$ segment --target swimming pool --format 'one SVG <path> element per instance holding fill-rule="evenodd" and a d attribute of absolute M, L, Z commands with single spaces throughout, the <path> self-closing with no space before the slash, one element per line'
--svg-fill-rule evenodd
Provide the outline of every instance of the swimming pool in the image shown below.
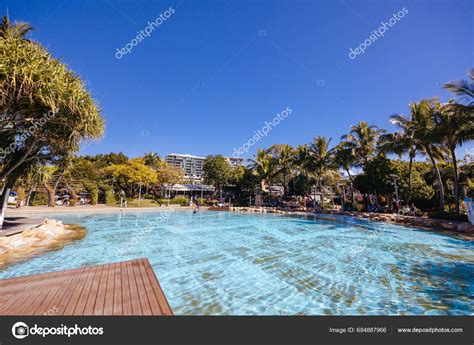
<path fill-rule="evenodd" d="M 474 313 L 474 259 L 472 243 L 451 237 L 395 225 L 365 222 L 352 224 L 267 214 L 238 214 L 219 212 L 162 211 L 158 212 L 127 212 L 47 215 L 48 217 L 82 225 L 88 228 L 87 237 L 63 248 L 5 268 L 0 273 L 0 278 L 47 272 L 145 257 L 149 259 L 175 314 L 208 315 L 382 315 L 465 315 Z"/>

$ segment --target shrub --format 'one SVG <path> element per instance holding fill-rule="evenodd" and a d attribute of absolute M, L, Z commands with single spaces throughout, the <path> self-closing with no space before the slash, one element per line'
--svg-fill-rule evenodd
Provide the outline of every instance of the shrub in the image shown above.
<path fill-rule="evenodd" d="M 156 201 L 158 204 L 163 205 L 167 205 L 168 203 L 168 199 L 166 198 L 157 198 Z"/>
<path fill-rule="evenodd" d="M 98 205 L 99 191 L 97 187 L 92 187 L 91 189 L 90 187 L 91 199 L 91 205 Z"/>
<path fill-rule="evenodd" d="M 74 194 L 74 198 L 73 196 L 70 197 L 69 202 L 69 206 L 76 206 L 77 202 L 77 199 L 75 195 Z"/>
<path fill-rule="evenodd" d="M 178 204 L 182 206 L 188 206 L 189 204 L 189 202 L 187 198 L 182 196 L 179 196 L 172 199 L 171 200 L 171 204 Z"/>
<path fill-rule="evenodd" d="M 31 195 L 30 203 L 32 206 L 47 205 L 48 205 L 48 194 L 45 192 L 33 192 L 32 197 Z"/>
<path fill-rule="evenodd" d="M 105 191 L 105 203 L 109 205 L 115 205 L 116 202 L 114 193 L 113 192 L 112 188 L 106 188 Z"/>
<path fill-rule="evenodd" d="M 202 198 L 197 198 L 196 200 L 199 205 L 201 206 L 206 205 L 206 199 Z"/>

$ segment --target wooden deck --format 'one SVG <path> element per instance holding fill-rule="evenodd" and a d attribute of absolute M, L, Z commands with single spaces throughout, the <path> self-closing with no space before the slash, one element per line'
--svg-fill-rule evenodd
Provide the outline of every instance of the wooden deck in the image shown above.
<path fill-rule="evenodd" d="M 139 259 L 129 261 L 42 274 L 0 280 L 0 315 L 147 315 L 172 315 L 172 310 L 147 259 Z"/>

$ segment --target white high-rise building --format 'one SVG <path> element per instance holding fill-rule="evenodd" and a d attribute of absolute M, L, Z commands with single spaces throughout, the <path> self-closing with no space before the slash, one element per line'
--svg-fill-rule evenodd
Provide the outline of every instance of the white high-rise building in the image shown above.
<path fill-rule="evenodd" d="M 192 180 L 201 180 L 203 175 L 203 165 L 205 157 L 194 156 L 189 154 L 181 154 L 171 153 L 165 156 L 165 162 L 171 166 L 178 167 L 182 169 L 184 173 L 184 178 Z"/>
<path fill-rule="evenodd" d="M 171 166 L 178 167 L 182 169 L 184 173 L 184 178 L 191 180 L 201 180 L 203 176 L 203 166 L 205 157 L 196 156 L 188 154 L 183 154 L 171 153 L 165 156 L 165 162 Z M 244 160 L 241 158 L 225 157 L 225 158 L 231 167 L 235 167 L 243 165 Z"/>

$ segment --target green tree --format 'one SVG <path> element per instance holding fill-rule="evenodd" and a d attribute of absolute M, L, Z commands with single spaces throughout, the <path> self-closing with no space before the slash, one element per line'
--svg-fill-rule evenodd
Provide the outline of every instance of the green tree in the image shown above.
<path fill-rule="evenodd" d="M 355 177 L 354 182 L 354 187 L 364 194 L 374 194 L 378 198 L 379 195 L 391 195 L 394 191 L 394 189 L 390 175 L 395 172 L 391 164 L 390 160 L 386 158 L 384 154 L 380 154 L 363 165 L 363 172 Z"/>
<path fill-rule="evenodd" d="M 12 24 L 7 16 L 4 16 L 0 24 L 0 39 L 24 39 L 29 32 L 33 30 L 32 26 L 30 24 L 22 22 L 15 22 L 12 26 Z"/>
<path fill-rule="evenodd" d="M 437 163 L 442 157 L 443 148 L 438 144 L 439 138 L 437 131 L 436 133 L 435 110 L 435 105 L 436 101 L 432 99 L 415 102 L 409 104 L 411 117 L 409 124 L 410 130 L 413 134 L 413 139 L 428 157 L 433 167 L 437 182 L 439 194 L 439 208 L 440 212 L 444 212 L 444 203 L 445 195 L 442 177 Z"/>
<path fill-rule="evenodd" d="M 230 165 L 224 157 L 220 155 L 208 155 L 203 163 L 204 181 L 207 184 L 213 185 L 220 194 L 220 197 L 222 197 L 222 191 L 223 187 L 227 185 L 232 177 L 232 173 Z"/>
<path fill-rule="evenodd" d="M 465 143 L 474 139 L 474 113 L 467 107 L 465 108 L 453 107 L 452 104 L 443 105 L 438 102 L 434 105 L 434 113 L 435 129 L 434 138 L 449 151 L 451 162 L 453 166 L 454 184 L 455 211 L 458 215 L 460 212 L 460 196 L 458 163 L 456 155 L 456 148 L 461 146 Z"/>
<path fill-rule="evenodd" d="M 432 208 L 434 204 L 435 191 L 431 184 L 430 184 L 425 180 L 425 176 L 432 171 L 431 165 L 424 162 L 414 162 L 412 163 L 400 160 L 392 160 L 391 165 L 394 172 L 398 177 L 397 183 L 399 194 L 401 199 L 406 201 L 407 203 L 412 202 L 419 208 L 423 210 L 428 210 Z"/>
<path fill-rule="evenodd" d="M 114 179 L 117 186 L 126 192 L 127 196 L 133 197 L 137 195 L 141 185 L 149 185 L 156 184 L 158 180 L 157 172 L 150 167 L 144 164 L 143 158 L 136 158 L 130 160 L 124 164 L 111 165 L 105 169 L 105 173 L 109 175 Z"/>
<path fill-rule="evenodd" d="M 281 176 L 281 180 L 284 190 L 284 196 L 288 195 L 288 182 L 292 175 L 295 162 L 295 151 L 290 145 L 284 144 L 277 144 L 270 147 L 267 152 L 272 155 L 274 160 L 275 166 L 275 174 Z"/>
<path fill-rule="evenodd" d="M 80 140 L 99 138 L 104 131 L 104 123 L 100 111 L 79 77 L 58 60 L 53 58 L 49 52 L 38 43 L 23 39 L 24 35 L 29 29 L 23 24 L 8 25 L 3 20 L 0 37 L 0 147 L 8 149 L 0 151 L 0 181 L 4 180 L 4 187 L 15 183 L 15 170 L 24 169 L 24 165 L 32 165 L 39 160 L 46 161 L 62 156 L 68 156 L 79 148 Z M 9 188 L 2 188 L 2 200 L 9 192 Z M 1 209 L 3 219 L 3 207 Z"/>
<path fill-rule="evenodd" d="M 147 165 L 153 168 L 158 168 L 158 167 L 161 162 L 160 156 L 153 152 L 148 152 L 150 153 L 146 153 L 143 157 L 145 165 Z"/>
<path fill-rule="evenodd" d="M 335 147 L 334 160 L 335 165 L 344 170 L 347 174 L 349 178 L 349 182 L 351 195 L 351 202 L 354 208 L 356 207 L 353 184 L 354 178 L 350 171 L 357 164 L 357 160 L 355 155 L 354 150 L 352 145 L 347 146 L 344 142 L 341 142 Z"/>
<path fill-rule="evenodd" d="M 321 206 L 324 207 L 324 188 L 323 183 L 324 177 L 330 170 L 334 170 L 335 166 L 334 159 L 334 155 L 335 151 L 334 148 L 329 149 L 329 145 L 331 141 L 331 137 L 329 140 L 321 136 L 317 136 L 314 140 L 310 147 L 310 166 L 312 171 L 316 177 L 317 182 L 321 195 Z"/>
<path fill-rule="evenodd" d="M 253 170 L 260 182 L 262 189 L 263 185 L 267 184 L 269 188 L 270 198 L 271 196 L 271 184 L 276 173 L 276 166 L 275 161 L 271 155 L 264 150 L 258 149 L 254 159 L 249 159 L 250 165 L 249 163 L 249 168 Z"/>
<path fill-rule="evenodd" d="M 409 203 L 411 199 L 412 173 L 413 163 L 417 154 L 421 152 L 421 144 L 414 135 L 414 129 L 410 120 L 410 119 L 403 115 L 398 114 L 390 116 L 390 122 L 399 128 L 398 132 L 385 134 L 380 137 L 379 144 L 379 150 L 386 153 L 392 153 L 397 154 L 400 159 L 403 154 L 407 154 L 409 158 L 408 181 L 408 193 L 405 200 Z"/>
<path fill-rule="evenodd" d="M 345 146 L 352 149 L 356 157 L 358 162 L 358 166 L 362 166 L 363 164 L 367 164 L 371 158 L 375 155 L 376 151 L 376 147 L 379 137 L 386 131 L 380 129 L 376 126 L 369 126 L 367 122 L 361 121 L 356 125 L 351 126 L 349 134 L 341 136 Z"/>

